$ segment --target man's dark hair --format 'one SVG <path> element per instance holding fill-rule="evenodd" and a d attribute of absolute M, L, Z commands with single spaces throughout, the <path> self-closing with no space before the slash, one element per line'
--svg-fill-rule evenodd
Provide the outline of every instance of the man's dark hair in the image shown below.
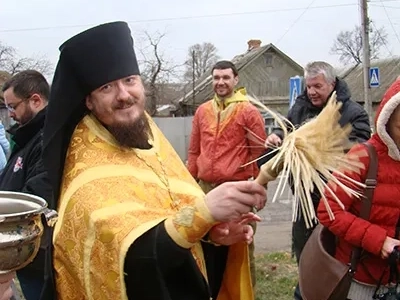
<path fill-rule="evenodd" d="M 213 67 L 211 73 L 212 74 L 214 70 L 221 70 L 228 69 L 232 69 L 232 71 L 235 77 L 238 76 L 238 71 L 235 65 L 230 61 L 222 60 L 224 61 L 218 61 Z"/>
<path fill-rule="evenodd" d="M 10 88 L 12 88 L 15 95 L 19 98 L 23 99 L 27 99 L 31 96 L 36 93 L 43 97 L 47 102 L 50 94 L 50 88 L 48 83 L 44 76 L 40 72 L 33 70 L 25 70 L 18 73 L 5 82 L 2 88 L 3 93 Z"/>

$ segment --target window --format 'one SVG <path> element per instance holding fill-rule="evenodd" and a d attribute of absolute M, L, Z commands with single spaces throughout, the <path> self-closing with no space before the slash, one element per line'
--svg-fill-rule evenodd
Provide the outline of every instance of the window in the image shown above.
<path fill-rule="evenodd" d="M 271 54 L 265 54 L 264 56 L 266 65 L 268 66 L 272 66 L 273 59 L 273 55 Z"/>

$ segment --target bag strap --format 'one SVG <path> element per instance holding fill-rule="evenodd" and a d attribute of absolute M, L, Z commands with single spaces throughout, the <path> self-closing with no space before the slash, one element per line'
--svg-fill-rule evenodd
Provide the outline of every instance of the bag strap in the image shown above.
<path fill-rule="evenodd" d="M 359 216 L 361 218 L 367 220 L 369 219 L 372 205 L 372 200 L 375 188 L 377 184 L 377 180 L 378 162 L 377 154 L 375 149 L 369 142 L 362 143 L 366 146 L 368 151 L 369 161 L 369 166 L 365 182 L 364 198 L 362 199 L 362 203 Z M 350 265 L 350 272 L 354 273 L 361 256 L 362 248 L 360 247 L 353 247 Z"/>

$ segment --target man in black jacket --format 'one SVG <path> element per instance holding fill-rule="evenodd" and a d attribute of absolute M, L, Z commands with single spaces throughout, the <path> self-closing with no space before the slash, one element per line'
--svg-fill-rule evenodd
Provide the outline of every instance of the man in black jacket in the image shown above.
<path fill-rule="evenodd" d="M 306 87 L 305 91 L 296 100 L 292 108 L 289 110 L 287 118 L 294 126 L 298 127 L 319 114 L 322 110 L 333 92 L 336 91 L 337 100 L 342 102 L 341 113 L 341 118 L 339 122 L 342 126 L 349 123 L 352 125 L 353 129 L 350 135 L 350 140 L 354 142 L 363 142 L 369 139 L 371 134 L 371 130 L 368 115 L 361 105 L 351 99 L 351 94 L 346 82 L 336 76 L 334 68 L 326 62 L 317 61 L 307 64 L 304 70 L 304 75 Z M 306 228 L 304 218 L 299 209 L 299 215 L 297 220 L 293 223 L 292 230 L 292 245 L 298 263 L 303 248 L 312 232 L 314 228 Z M 271 147 L 282 144 L 283 134 L 282 128 L 276 128 L 266 141 L 266 149 Z M 312 197 L 315 210 L 322 196 L 317 192 L 313 192 Z M 296 300 L 302 299 L 299 290 L 297 285 L 294 296 Z M 259 166 L 265 163 L 272 156 L 267 157 L 259 161 Z"/>
<path fill-rule="evenodd" d="M 9 112 L 10 117 L 14 119 L 19 125 L 16 129 L 12 138 L 15 143 L 8 162 L 0 176 L 0 190 L 28 193 L 39 196 L 48 201 L 51 200 L 52 192 L 42 161 L 42 130 L 44 123 L 49 94 L 49 85 L 42 74 L 33 70 L 27 70 L 19 73 L 8 80 L 3 86 L 5 104 Z M 27 300 L 35 300 L 39 298 L 43 283 L 44 259 L 44 252 L 41 250 L 35 260 L 24 269 L 17 272 L 18 277 L 24 294 Z M 44 240 L 42 244 L 44 248 Z"/>

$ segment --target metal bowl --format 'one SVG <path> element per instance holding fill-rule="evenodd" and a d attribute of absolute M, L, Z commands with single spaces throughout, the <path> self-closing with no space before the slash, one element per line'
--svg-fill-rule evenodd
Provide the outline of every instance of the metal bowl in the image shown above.
<path fill-rule="evenodd" d="M 47 209 L 47 202 L 43 199 L 37 196 L 23 193 L 0 191 L 0 273 L 5 273 L 21 269 L 33 261 L 39 249 L 44 227 L 42 221 L 42 215 L 48 226 L 53 226 L 57 218 L 57 213 L 53 210 Z"/>

